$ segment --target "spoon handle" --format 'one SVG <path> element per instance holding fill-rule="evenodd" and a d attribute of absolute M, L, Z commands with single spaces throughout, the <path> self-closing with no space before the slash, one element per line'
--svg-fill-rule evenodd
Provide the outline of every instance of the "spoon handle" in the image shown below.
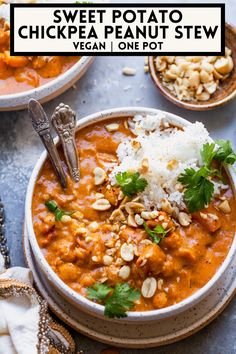
<path fill-rule="evenodd" d="M 79 182 L 80 178 L 79 160 L 76 148 L 75 139 L 76 119 L 76 115 L 74 111 L 68 106 L 61 103 L 55 110 L 52 116 L 52 123 L 54 127 L 57 132 L 62 143 L 63 148 L 66 160 L 70 173 L 72 177 L 75 182 Z"/>
<path fill-rule="evenodd" d="M 66 176 L 61 163 L 60 158 L 53 141 L 50 131 L 50 123 L 46 114 L 41 105 L 37 100 L 31 99 L 28 106 L 29 112 L 30 118 L 31 116 L 33 126 L 35 130 L 38 134 L 44 145 L 47 151 L 55 171 L 59 179 L 61 186 L 65 189 L 67 186 L 67 181 Z"/>

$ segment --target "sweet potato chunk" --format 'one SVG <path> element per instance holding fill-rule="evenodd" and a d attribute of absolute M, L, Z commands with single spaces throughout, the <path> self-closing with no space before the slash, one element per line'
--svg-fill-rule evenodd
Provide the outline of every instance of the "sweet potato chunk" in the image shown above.
<path fill-rule="evenodd" d="M 147 272 L 151 272 L 153 275 L 157 275 L 161 273 L 164 262 L 166 258 L 165 254 L 164 253 L 158 245 L 153 243 L 153 244 L 143 246 L 142 250 L 141 251 L 141 255 L 137 260 L 136 264 L 140 267 L 144 267 L 144 268 Z"/>
<path fill-rule="evenodd" d="M 45 78 L 52 78 L 58 76 L 62 71 L 62 65 L 60 57 L 54 56 L 52 57 L 50 57 L 45 66 L 44 66 L 40 69 L 38 71 L 41 76 Z"/>
<path fill-rule="evenodd" d="M 170 249 L 176 249 L 180 248 L 183 242 L 183 238 L 179 232 L 173 231 L 175 232 L 170 232 L 167 237 L 165 237 L 162 241 L 162 247 Z"/>
<path fill-rule="evenodd" d="M 196 250 L 195 252 L 194 248 L 181 247 L 178 251 L 177 254 L 181 257 L 185 259 L 189 262 L 195 262 L 197 258 L 196 254 Z"/>
<path fill-rule="evenodd" d="M 27 65 L 29 61 L 28 57 L 24 56 L 11 56 L 9 51 L 5 51 L 4 53 L 5 59 L 6 64 L 10 66 L 11 67 L 16 68 L 23 67 Z"/>
<path fill-rule="evenodd" d="M 218 210 L 212 205 L 209 206 L 201 211 L 196 212 L 192 214 L 193 219 L 194 219 L 200 223 L 203 226 L 210 232 L 214 232 L 218 230 L 221 226 L 221 216 Z"/>

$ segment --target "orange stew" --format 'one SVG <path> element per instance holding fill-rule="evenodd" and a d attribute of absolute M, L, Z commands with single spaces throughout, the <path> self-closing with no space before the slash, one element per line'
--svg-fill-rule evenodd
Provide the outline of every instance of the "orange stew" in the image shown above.
<path fill-rule="evenodd" d="M 188 227 L 177 226 L 158 245 L 152 242 L 142 226 L 128 226 L 127 222 L 118 217 L 110 218 L 112 213 L 121 203 L 125 204 L 129 200 L 121 198 L 119 187 L 112 187 L 107 180 L 101 185 L 96 186 L 94 179 L 94 168 L 99 167 L 108 171 L 117 160 L 116 150 L 120 142 L 126 137 L 132 135 L 123 119 L 115 119 L 119 126 L 117 132 L 108 132 L 105 127 L 108 122 L 101 122 L 83 129 L 76 134 L 76 144 L 80 155 L 81 169 L 81 183 L 74 184 L 70 179 L 67 191 L 62 190 L 54 173 L 50 161 L 45 163 L 36 183 L 33 200 L 33 220 L 34 228 L 39 245 L 51 267 L 62 280 L 80 294 L 86 296 L 86 289 L 97 282 L 103 282 L 111 286 L 125 282 L 134 288 L 141 290 L 144 280 L 150 277 L 155 278 L 157 282 L 157 287 L 154 295 L 150 298 L 141 297 L 134 307 L 133 311 L 144 311 L 166 307 L 179 302 L 189 296 L 202 287 L 210 280 L 226 257 L 233 239 L 235 231 L 236 213 L 235 201 L 230 187 L 226 190 L 205 210 L 200 213 L 193 214 L 191 223 Z M 46 208 L 45 202 L 52 198 L 63 210 L 77 211 L 69 217 L 65 217 L 62 221 L 55 221 L 55 216 Z M 174 223 L 166 211 L 159 211 L 158 218 L 147 221 L 147 225 L 152 229 L 161 219 L 170 229 Z M 104 198 L 110 202 L 111 208 L 105 211 L 94 210 L 92 204 L 100 198 Z M 132 246 L 134 252 L 132 260 L 126 261 L 121 257 L 121 248 L 124 243 Z M 231 211 L 226 213 L 221 212 L 218 207 L 222 200 L 228 200 Z M 123 266 L 127 266 L 130 272 L 126 273 L 126 278 L 119 272 Z M 124 215 L 127 210 L 123 209 Z"/>
<path fill-rule="evenodd" d="M 43 85 L 66 71 L 78 61 L 79 57 L 53 56 L 10 56 L 10 29 L 8 23 L 0 19 L 0 95 L 4 95 L 8 94 L 21 92 L 35 88 Z"/>

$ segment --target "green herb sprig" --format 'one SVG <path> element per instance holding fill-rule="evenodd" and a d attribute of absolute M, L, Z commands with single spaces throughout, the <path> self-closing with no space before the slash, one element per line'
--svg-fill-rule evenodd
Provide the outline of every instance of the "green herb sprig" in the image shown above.
<path fill-rule="evenodd" d="M 105 306 L 104 315 L 110 318 L 122 318 L 127 317 L 127 311 L 133 308 L 135 301 L 139 300 L 140 296 L 140 291 L 136 290 L 131 287 L 126 283 L 120 284 L 116 284 L 115 288 L 111 288 L 105 284 L 96 283 L 91 287 L 87 288 L 87 295 L 90 300 L 97 301 Z"/>
<path fill-rule="evenodd" d="M 158 224 L 152 231 L 148 226 L 146 222 L 143 223 L 144 228 L 147 233 L 152 239 L 154 243 L 159 244 L 167 235 L 171 230 L 172 229 L 166 230 L 162 227 L 164 226 Z"/>
<path fill-rule="evenodd" d="M 230 141 L 221 140 L 217 140 L 216 143 L 208 143 L 204 144 L 201 153 L 202 160 L 204 164 L 202 167 L 197 170 L 191 168 L 185 169 L 184 173 L 179 176 L 178 181 L 181 182 L 186 189 L 184 193 L 184 199 L 188 207 L 190 213 L 192 213 L 200 210 L 207 206 L 211 201 L 213 197 L 214 191 L 214 185 L 209 178 L 216 177 L 223 180 L 221 172 L 223 164 L 233 165 L 236 160 L 236 155 L 234 152 Z M 212 163 L 214 160 L 220 163 L 219 169 L 212 168 Z"/>
<path fill-rule="evenodd" d="M 53 212 L 55 216 L 55 220 L 57 221 L 61 221 L 62 217 L 65 215 L 71 216 L 75 212 L 68 212 L 63 210 L 58 207 L 56 202 L 52 200 L 50 200 L 45 203 L 45 204 L 49 211 Z"/>
<path fill-rule="evenodd" d="M 116 176 L 116 180 L 121 189 L 124 194 L 125 195 L 130 197 L 140 192 L 144 191 L 148 184 L 147 180 L 145 178 L 141 178 L 139 172 L 134 173 L 130 172 L 124 172 L 122 173 L 118 173 Z"/>
<path fill-rule="evenodd" d="M 236 161 L 236 155 L 233 150 L 231 142 L 228 140 L 226 140 L 220 139 L 216 141 L 218 148 L 213 158 L 218 161 L 226 164 L 233 165 Z"/>

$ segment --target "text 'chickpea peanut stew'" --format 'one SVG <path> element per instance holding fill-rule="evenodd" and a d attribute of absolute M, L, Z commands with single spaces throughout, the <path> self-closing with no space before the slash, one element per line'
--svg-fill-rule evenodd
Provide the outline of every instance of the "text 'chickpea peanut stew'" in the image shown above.
<path fill-rule="evenodd" d="M 80 183 L 74 183 L 68 178 L 68 187 L 66 191 L 61 188 L 49 161 L 44 164 L 36 183 L 33 200 L 33 224 L 38 243 L 51 267 L 64 282 L 78 293 L 97 303 L 104 305 L 105 316 L 118 318 L 127 316 L 127 311 L 146 311 L 165 308 L 183 300 L 204 286 L 213 276 L 226 257 L 232 242 L 235 231 L 236 210 L 233 192 L 223 166 L 235 164 L 236 156 L 229 141 L 219 140 L 213 143 L 202 123 L 197 122 L 180 129 L 170 124 L 168 119 L 161 111 L 159 114 L 147 116 L 138 115 L 132 118 L 121 118 L 95 123 L 78 131 L 76 137 L 76 143 L 80 158 L 81 178 Z"/>

